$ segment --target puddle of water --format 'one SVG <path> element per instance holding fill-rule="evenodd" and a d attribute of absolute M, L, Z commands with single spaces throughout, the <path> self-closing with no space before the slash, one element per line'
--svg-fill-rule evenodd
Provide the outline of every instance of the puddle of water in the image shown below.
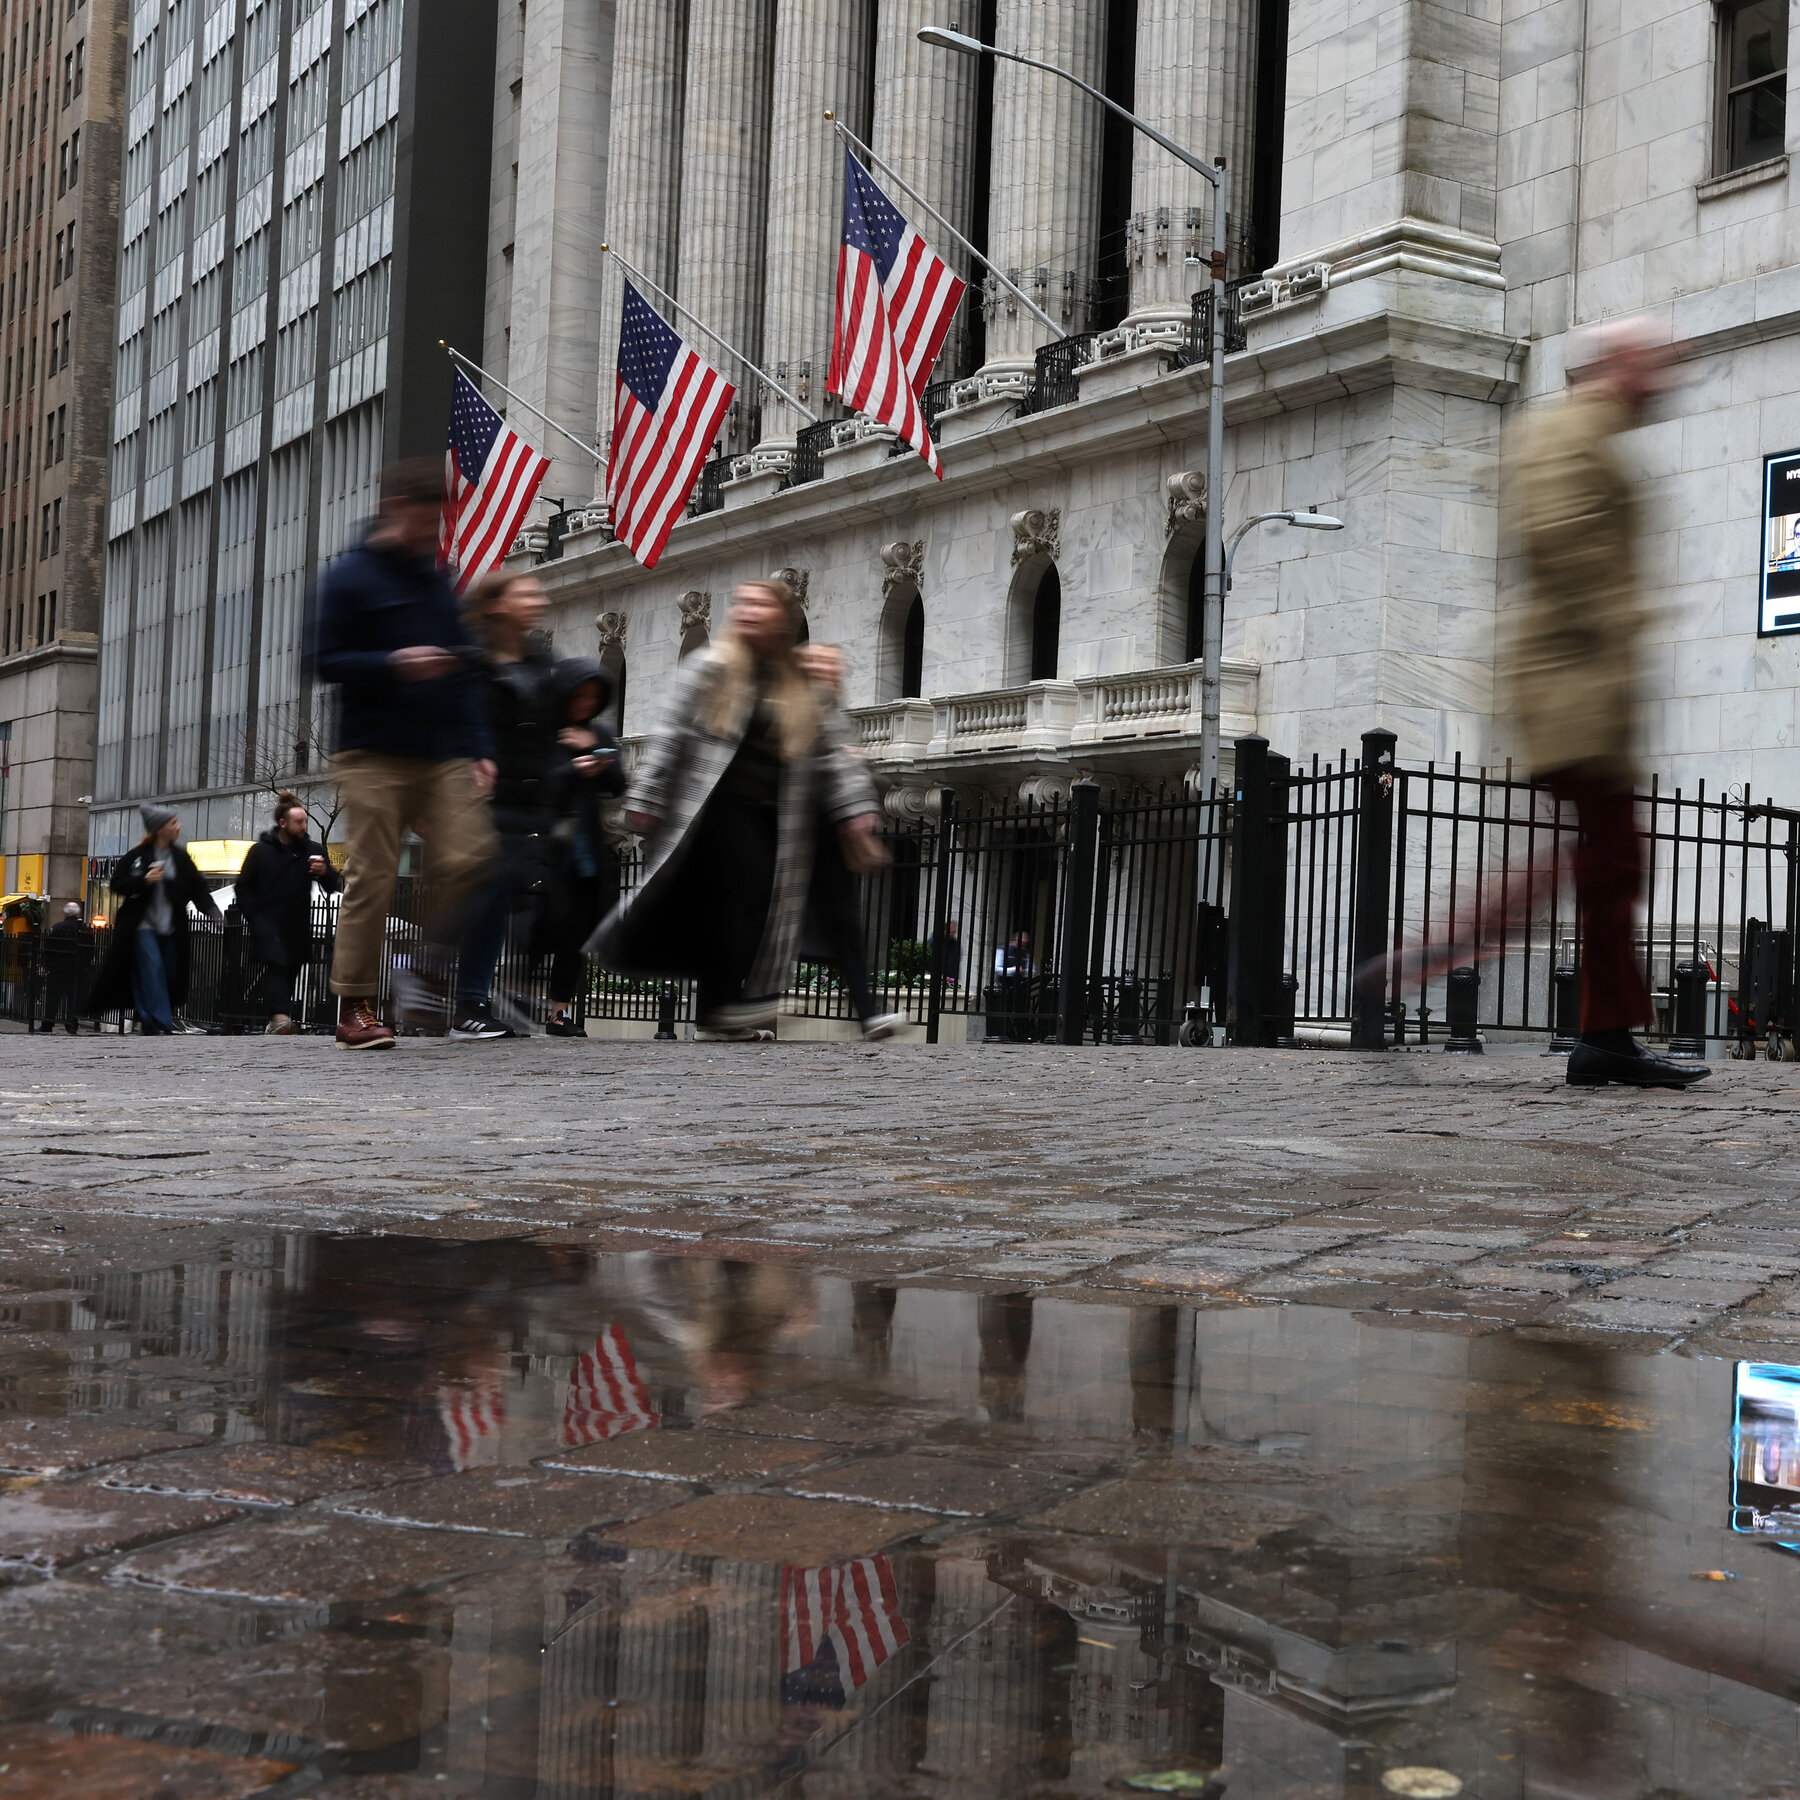
<path fill-rule="evenodd" d="M 434 1792 L 490 1796 L 1111 1794 L 1127 1779 L 1179 1769 L 1243 1800 L 1377 1797 L 1398 1768 L 1445 1770 L 1478 1800 L 1776 1800 L 1800 1765 L 1800 1371 L 1430 1330 L 1319 1308 L 1208 1309 L 840 1280 L 784 1265 L 525 1245 L 293 1235 L 236 1244 L 224 1261 L 109 1276 L 0 1304 L 0 1460 L 113 1494 L 102 1527 L 157 1535 L 130 1510 L 206 1489 L 243 1509 L 235 1522 L 93 1556 L 0 1593 L 0 1702 L 6 1717 L 322 1768 L 406 1771 Z M 134 1452 L 126 1426 L 193 1437 Z"/>

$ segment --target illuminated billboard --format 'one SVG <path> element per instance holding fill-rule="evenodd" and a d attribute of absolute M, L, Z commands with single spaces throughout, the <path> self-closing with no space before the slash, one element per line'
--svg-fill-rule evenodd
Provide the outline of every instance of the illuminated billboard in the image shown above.
<path fill-rule="evenodd" d="M 1733 1442 L 1732 1526 L 1734 1530 L 1790 1538 L 1800 1537 L 1800 1368 L 1779 1364 L 1739 1363 L 1736 1367 L 1736 1397 Z"/>
<path fill-rule="evenodd" d="M 1765 457 L 1761 603 L 1759 635 L 1800 632 L 1800 450 Z"/>

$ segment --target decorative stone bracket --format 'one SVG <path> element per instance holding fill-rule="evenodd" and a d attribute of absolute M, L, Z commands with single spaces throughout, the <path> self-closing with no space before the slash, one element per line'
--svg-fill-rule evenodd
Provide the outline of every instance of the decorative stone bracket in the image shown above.
<path fill-rule="evenodd" d="M 1207 479 L 1204 471 L 1191 470 L 1174 474 L 1167 479 L 1168 509 L 1167 534 L 1172 536 L 1184 526 L 1203 525 L 1206 515 Z"/>
<path fill-rule="evenodd" d="M 681 595 L 678 603 L 680 635 L 684 637 L 694 629 L 706 630 L 710 636 L 711 624 L 712 596 L 710 592 L 694 590 Z"/>
<path fill-rule="evenodd" d="M 883 564 L 882 589 L 884 600 L 890 598 L 898 587 L 909 585 L 917 589 L 922 586 L 922 572 L 924 540 L 914 542 L 898 541 L 882 546 L 880 556 Z"/>
<path fill-rule="evenodd" d="M 784 567 L 772 571 L 772 579 L 782 583 L 791 591 L 796 605 L 804 612 L 808 610 L 810 579 L 810 569 Z"/>
<path fill-rule="evenodd" d="M 1045 555 L 1054 560 L 1060 555 L 1060 509 L 1041 510 L 1027 509 L 1011 516 L 1010 523 L 1015 542 L 1011 560 L 1014 567 L 1037 555 Z"/>
<path fill-rule="evenodd" d="M 618 611 L 603 611 L 596 616 L 596 624 L 599 650 L 602 656 L 613 650 L 624 652 L 628 621 L 626 613 Z"/>

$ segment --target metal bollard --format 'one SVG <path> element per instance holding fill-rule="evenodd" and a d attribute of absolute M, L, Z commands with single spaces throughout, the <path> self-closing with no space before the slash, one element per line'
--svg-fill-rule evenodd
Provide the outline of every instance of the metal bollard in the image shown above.
<path fill-rule="evenodd" d="M 1553 970 L 1553 1031 L 1547 1054 L 1566 1055 L 1572 1051 L 1579 1037 L 1579 975 L 1576 965 L 1563 964 Z"/>
<path fill-rule="evenodd" d="M 664 982 L 658 997 L 657 1030 L 653 1041 L 675 1041 L 677 1037 L 675 1026 L 676 992 L 674 983 Z"/>
<path fill-rule="evenodd" d="M 1278 985 L 1278 997 L 1275 1015 L 1271 1020 L 1274 1030 L 1274 1040 L 1277 1047 L 1294 1048 L 1299 979 L 1293 972 L 1287 972 L 1281 976 Z"/>
<path fill-rule="evenodd" d="M 1446 1017 L 1448 1032 L 1444 1047 L 1446 1051 L 1469 1054 L 1481 1054 L 1485 1051 L 1477 1030 L 1480 978 L 1479 971 L 1470 965 L 1450 970 L 1446 983 L 1447 996 Z"/>
<path fill-rule="evenodd" d="M 1140 986 L 1135 975 L 1126 975 L 1119 983 L 1113 1043 L 1119 1045 L 1131 1045 L 1142 1044 L 1142 998 Z"/>
<path fill-rule="evenodd" d="M 1685 961 L 1675 966 L 1674 975 L 1675 1003 L 1675 1032 L 1668 1045 L 1672 1055 L 1706 1060 L 1706 1008 L 1710 971 L 1704 963 Z"/>

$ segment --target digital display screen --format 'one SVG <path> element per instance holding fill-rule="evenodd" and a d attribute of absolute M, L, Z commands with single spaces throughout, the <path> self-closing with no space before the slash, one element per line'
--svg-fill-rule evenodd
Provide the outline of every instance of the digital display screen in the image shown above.
<path fill-rule="evenodd" d="M 1800 1532 L 1800 1366 L 1740 1362 L 1736 1367 L 1733 1442 L 1732 1529 L 1742 1532 L 1789 1538 Z"/>
<path fill-rule="evenodd" d="M 1760 636 L 1800 631 L 1800 450 L 1766 457 L 1765 468 Z"/>

